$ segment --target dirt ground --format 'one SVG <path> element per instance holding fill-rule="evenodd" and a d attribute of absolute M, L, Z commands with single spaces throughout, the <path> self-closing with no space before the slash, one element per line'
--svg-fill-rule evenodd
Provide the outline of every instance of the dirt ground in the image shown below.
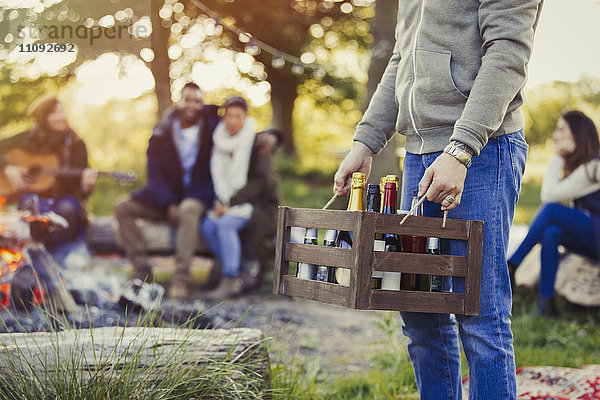
<path fill-rule="evenodd" d="M 373 355 L 389 350 L 388 339 L 375 321 L 383 319 L 379 312 L 346 309 L 342 307 L 303 299 L 286 297 L 272 294 L 270 285 L 264 284 L 259 290 L 251 294 L 217 303 L 211 303 L 201 300 L 201 290 L 196 289 L 191 300 L 183 308 L 193 311 L 200 311 L 211 321 L 211 325 L 219 328 L 226 327 L 241 326 L 261 329 L 267 339 L 272 340 L 271 360 L 275 361 L 282 360 L 288 362 L 294 358 L 305 360 L 310 367 L 334 375 L 343 375 L 368 369 Z M 163 280 L 166 285 L 174 267 L 173 257 L 153 257 L 149 260 L 156 268 L 159 281 Z M 192 280 L 196 285 L 204 279 L 212 265 L 212 260 L 196 256 L 192 266 Z M 116 273 L 119 269 L 126 276 L 128 267 L 125 259 L 116 256 L 94 258 L 94 264 L 112 264 Z M 398 324 L 397 338 L 401 343 L 406 340 L 401 334 L 399 313 L 392 313 Z M 165 300 L 166 307 L 174 306 L 172 302 Z"/>

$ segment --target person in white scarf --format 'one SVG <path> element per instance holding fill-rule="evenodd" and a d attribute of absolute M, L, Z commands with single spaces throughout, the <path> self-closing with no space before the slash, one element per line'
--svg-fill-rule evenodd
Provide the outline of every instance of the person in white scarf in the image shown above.
<path fill-rule="evenodd" d="M 225 103 L 225 113 L 222 120 L 215 130 L 213 139 L 214 143 L 211 159 L 211 173 L 216 196 L 215 204 L 208 214 L 202 224 L 202 232 L 207 243 L 212 252 L 222 263 L 223 278 L 218 287 L 206 295 L 206 299 L 226 297 L 240 294 L 243 288 L 236 281 L 241 268 L 241 244 L 239 233 L 247 224 L 253 211 L 252 205 L 248 203 L 230 205 L 231 198 L 247 184 L 248 169 L 256 132 L 256 121 L 251 117 L 246 116 L 248 107 L 246 101 L 240 97 L 231 97 Z"/>

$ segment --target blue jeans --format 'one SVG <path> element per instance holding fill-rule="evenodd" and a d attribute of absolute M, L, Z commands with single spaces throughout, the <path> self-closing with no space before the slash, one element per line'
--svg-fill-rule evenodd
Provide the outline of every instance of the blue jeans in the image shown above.
<path fill-rule="evenodd" d="M 239 231 L 247 225 L 248 219 L 236 216 L 225 214 L 224 216 L 214 219 L 210 216 L 206 217 L 202 223 L 202 233 L 209 247 L 215 256 L 222 262 L 223 266 L 222 272 L 224 276 L 232 278 L 237 276 L 241 268 L 241 243 L 239 235 Z"/>
<path fill-rule="evenodd" d="M 517 201 L 526 160 L 528 146 L 524 139 L 523 130 L 509 135 L 490 139 L 478 157 L 474 157 L 472 164 L 467 173 L 461 203 L 456 209 L 448 212 L 448 218 L 479 220 L 484 221 L 484 235 L 479 316 L 473 316 L 401 312 L 404 334 L 409 338 L 408 349 L 413 366 L 421 399 L 461 399 L 461 379 L 459 333 L 469 367 L 469 399 L 508 400 L 516 398 L 516 383 L 513 340 L 510 324 L 512 304 L 512 295 L 506 260 L 509 230 Z M 416 189 L 426 169 L 441 153 L 418 155 L 407 153 L 404 164 L 402 199 L 402 209 L 410 209 L 412 191 Z M 466 256 L 466 241 L 448 241 L 449 254 Z M 447 290 L 451 287 L 454 292 L 464 292 L 464 278 L 445 279 L 445 286 Z M 424 214 L 428 216 L 441 217 L 440 205 L 426 201 L 424 205 Z"/>
<path fill-rule="evenodd" d="M 590 216 L 583 211 L 558 204 L 544 204 L 538 211 L 524 240 L 509 260 L 516 265 L 520 264 L 526 256 L 537 243 L 541 243 L 542 247 L 541 254 L 541 274 L 539 290 L 540 297 L 554 297 L 554 286 L 559 263 L 558 245 L 563 245 L 569 250 L 587 257 L 597 259 L 598 255 L 594 239 L 593 224 Z"/>

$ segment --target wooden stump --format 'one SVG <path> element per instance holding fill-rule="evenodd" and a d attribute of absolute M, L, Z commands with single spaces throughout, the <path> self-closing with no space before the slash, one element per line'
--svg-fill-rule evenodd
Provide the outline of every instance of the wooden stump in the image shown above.
<path fill-rule="evenodd" d="M 58 376 L 65 376 L 87 382 L 95 378 L 103 371 L 113 379 L 120 379 L 120 371 L 139 371 L 140 378 L 147 384 L 150 379 L 163 379 L 156 371 L 174 369 L 197 369 L 202 373 L 203 369 L 216 367 L 232 368 L 232 374 L 253 380 L 253 384 L 267 389 L 269 382 L 269 360 L 262 332 L 256 329 L 211 329 L 199 330 L 170 328 L 107 327 L 89 330 L 70 330 L 58 332 L 0 334 L 0 374 L 9 382 L 14 374 L 24 374 L 36 378 L 42 386 L 48 384 Z M 153 373 L 156 377 L 148 378 Z"/>

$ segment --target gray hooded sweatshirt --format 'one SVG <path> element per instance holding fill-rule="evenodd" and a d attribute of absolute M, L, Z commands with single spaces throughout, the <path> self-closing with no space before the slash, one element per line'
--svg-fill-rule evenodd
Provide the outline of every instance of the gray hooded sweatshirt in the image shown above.
<path fill-rule="evenodd" d="M 367 110 L 357 126 L 354 139 L 365 144 L 374 152 L 378 152 L 396 131 L 406 136 L 406 150 L 417 155 L 441 151 L 453 139 L 470 146 L 477 156 L 489 138 L 516 132 L 524 127 L 524 121 L 519 109 L 524 100 L 522 92 L 527 76 L 526 72 L 532 49 L 534 32 L 544 0 L 399 0 L 399 9 L 393 54 Z"/>

